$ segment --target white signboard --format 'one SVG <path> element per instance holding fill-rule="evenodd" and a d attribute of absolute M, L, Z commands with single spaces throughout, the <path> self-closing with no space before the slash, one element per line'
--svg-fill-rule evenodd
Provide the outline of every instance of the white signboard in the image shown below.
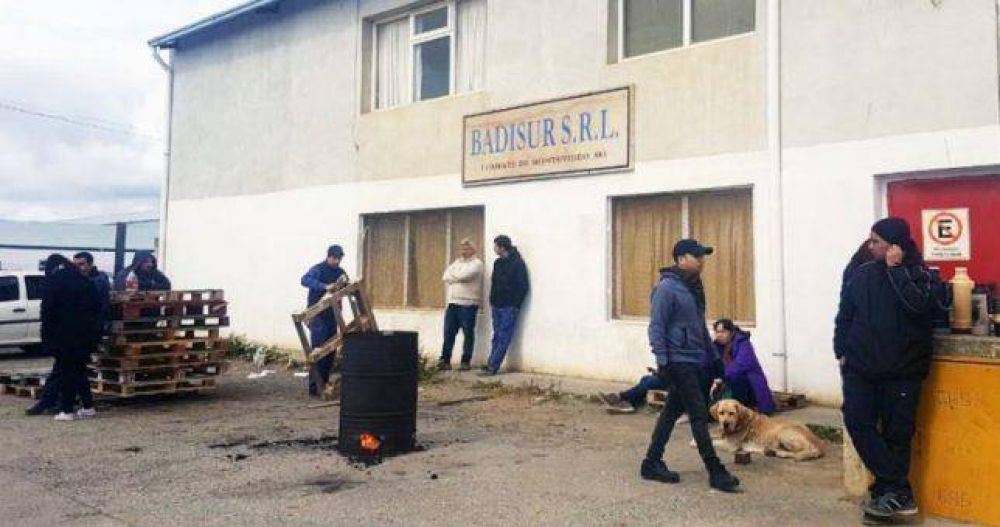
<path fill-rule="evenodd" d="M 922 209 L 923 254 L 925 261 L 967 261 L 971 259 L 969 208 L 955 208 L 953 209 Z"/>
<path fill-rule="evenodd" d="M 470 184 L 518 180 L 558 175 L 582 174 L 609 170 L 630 168 L 631 89 L 625 87 L 467 116 L 464 121 L 463 183 Z"/>

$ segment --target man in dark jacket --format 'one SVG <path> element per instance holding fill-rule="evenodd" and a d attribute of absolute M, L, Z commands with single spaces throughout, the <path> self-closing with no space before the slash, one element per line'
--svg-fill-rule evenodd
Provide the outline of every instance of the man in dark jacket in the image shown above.
<path fill-rule="evenodd" d="M 497 375 L 506 355 L 516 328 L 518 315 L 529 289 L 529 281 L 526 266 L 517 248 L 513 246 L 510 238 L 505 235 L 499 235 L 494 240 L 494 250 L 498 257 L 494 262 L 490 295 L 492 314 L 493 333 L 491 351 L 487 365 L 482 368 L 481 376 Z"/>
<path fill-rule="evenodd" d="M 110 318 L 111 305 L 110 300 L 110 288 L 111 284 L 107 274 L 97 270 L 93 263 L 93 256 L 88 252 L 81 252 L 74 255 L 72 263 L 78 269 L 81 274 L 91 280 L 97 292 L 100 305 L 100 310 L 97 322 L 97 329 L 100 335 L 107 334 Z M 57 409 L 59 402 L 60 379 L 57 370 L 53 369 L 48 377 L 38 402 L 26 411 L 27 415 L 39 415 Z M 48 277 L 66 263 L 58 258 L 54 258 L 49 269 Z"/>
<path fill-rule="evenodd" d="M 153 254 L 147 251 L 137 251 L 134 256 L 131 264 L 116 275 L 114 281 L 114 291 L 123 291 L 129 288 L 129 276 L 134 274 L 136 282 L 135 287 L 140 291 L 165 291 L 171 289 L 171 282 L 157 267 L 157 259 Z"/>
<path fill-rule="evenodd" d="M 312 266 L 301 278 L 301 286 L 308 288 L 307 299 L 307 307 L 312 305 L 319 301 L 326 292 L 328 286 L 345 277 L 346 273 L 340 266 L 344 251 L 340 245 L 332 245 L 328 247 L 326 259 Z M 319 314 L 309 322 L 310 344 L 313 349 L 318 348 L 336 335 L 338 329 L 332 310 L 328 309 Z M 329 354 L 312 364 L 308 379 L 308 390 L 310 395 L 318 396 L 329 380 L 334 361 L 334 354 Z"/>
<path fill-rule="evenodd" d="M 882 519 L 915 515 L 918 511 L 908 479 L 912 439 L 921 385 L 929 370 L 932 351 L 932 330 L 929 315 L 933 302 L 930 287 L 930 278 L 905 220 L 898 218 L 885 218 L 872 227 L 869 250 L 873 259 L 856 267 L 851 273 L 846 273 L 835 323 L 834 352 L 840 364 L 843 382 L 843 409 L 845 425 L 862 460 L 875 477 L 870 500 L 864 507 L 865 515 Z"/>
<path fill-rule="evenodd" d="M 101 305 L 99 327 L 102 335 L 107 333 L 111 314 L 111 283 L 107 274 L 98 270 L 94 264 L 94 260 L 91 253 L 85 251 L 74 254 L 73 261 L 74 264 L 83 275 L 92 281 L 98 294 Z"/>
<path fill-rule="evenodd" d="M 101 306 L 97 291 L 90 279 L 83 276 L 66 258 L 59 255 L 51 255 L 47 261 L 46 268 L 48 276 L 41 304 L 41 337 L 46 348 L 55 357 L 54 376 L 58 378 L 59 412 L 54 419 L 60 421 L 72 421 L 76 417 L 94 417 L 95 413 L 86 366 L 99 341 L 99 321 Z M 78 397 L 83 407 L 74 415 L 74 408 Z"/>
<path fill-rule="evenodd" d="M 689 416 L 691 429 L 701 457 L 709 473 L 711 487 L 728 492 L 735 492 L 739 486 L 739 480 L 727 471 L 716 454 L 708 429 L 708 408 L 703 392 L 700 374 L 707 354 L 715 356 L 715 351 L 708 333 L 705 312 L 706 303 L 704 289 L 700 276 L 705 256 L 712 254 L 713 249 L 691 239 L 677 241 L 673 250 L 674 266 L 661 270 L 661 280 L 653 292 L 650 320 L 648 332 L 651 346 L 657 362 L 657 375 L 669 384 L 669 391 L 665 405 L 659 416 L 645 458 L 641 464 L 640 475 L 644 479 L 669 483 L 679 483 L 679 475 L 669 469 L 662 459 L 666 445 L 678 418 L 686 412 Z"/>

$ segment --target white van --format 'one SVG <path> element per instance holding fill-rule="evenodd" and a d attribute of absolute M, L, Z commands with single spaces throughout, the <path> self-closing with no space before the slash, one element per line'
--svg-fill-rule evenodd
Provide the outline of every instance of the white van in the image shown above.
<path fill-rule="evenodd" d="M 37 352 L 40 346 L 40 307 L 44 284 L 44 276 L 41 272 L 25 271 L 0 271 L 0 347 L 19 347 L 29 352 Z"/>

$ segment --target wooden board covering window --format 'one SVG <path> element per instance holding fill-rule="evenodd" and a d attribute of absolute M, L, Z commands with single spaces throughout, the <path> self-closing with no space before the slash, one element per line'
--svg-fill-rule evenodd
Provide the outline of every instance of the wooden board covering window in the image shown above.
<path fill-rule="evenodd" d="M 371 215 L 365 218 L 364 274 L 373 305 L 380 307 L 402 307 L 404 302 L 404 274 L 406 226 L 406 216 L 402 214 Z"/>
<path fill-rule="evenodd" d="M 445 288 L 441 278 L 446 266 L 447 228 L 447 213 L 443 211 L 425 211 L 410 214 L 409 263 L 407 307 L 426 308 L 437 308 L 444 307 Z"/>
<path fill-rule="evenodd" d="M 469 239 L 475 245 L 478 257 L 484 260 L 484 255 L 491 251 L 493 247 L 485 247 L 483 237 L 483 208 L 466 208 L 462 209 L 455 209 L 450 212 L 451 218 L 451 253 L 448 259 L 450 263 L 459 257 L 462 239 Z"/>
<path fill-rule="evenodd" d="M 672 246 L 682 235 L 682 198 L 677 195 L 659 195 L 617 199 L 613 202 L 614 300 L 614 312 L 617 317 L 628 316 L 647 317 L 650 309 L 650 293 L 659 280 L 659 269 L 672 263 Z"/>
<path fill-rule="evenodd" d="M 741 322 L 751 322 L 755 320 L 755 303 L 754 298 L 752 194 L 749 189 L 734 190 L 691 194 L 688 199 L 690 235 L 704 244 L 715 247 L 715 253 L 707 258 L 702 277 L 705 287 L 707 299 L 706 317 L 711 320 L 719 318 L 729 318 Z"/>
<path fill-rule="evenodd" d="M 473 241 L 481 255 L 483 242 L 483 210 L 480 206 L 467 208 L 366 215 L 363 220 L 366 230 L 364 260 L 364 271 L 373 305 L 382 308 L 443 308 L 445 304 L 445 287 L 441 278 L 448 263 L 457 257 L 461 240 L 467 238 Z"/>

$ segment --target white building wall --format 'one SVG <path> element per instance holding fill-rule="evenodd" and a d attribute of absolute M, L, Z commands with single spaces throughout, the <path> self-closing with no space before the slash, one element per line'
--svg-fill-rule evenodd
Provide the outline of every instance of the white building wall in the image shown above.
<path fill-rule="evenodd" d="M 525 254 L 533 286 L 509 362 L 522 369 L 609 379 L 634 379 L 651 361 L 643 322 L 610 319 L 610 196 L 741 186 L 754 187 L 756 321 L 753 340 L 774 388 L 782 387 L 781 302 L 785 304 L 789 388 L 831 403 L 839 400 L 839 377 L 832 357 L 831 340 L 841 269 L 883 209 L 878 174 L 999 164 L 997 21 L 995 0 L 951 2 L 793 0 L 781 2 L 780 98 L 765 91 L 766 6 L 778 3 L 758 0 L 757 33 L 607 65 L 607 2 L 592 0 L 490 0 L 487 90 L 384 111 L 360 114 L 357 50 L 363 18 L 407 4 L 402 0 L 365 1 L 357 14 L 347 2 L 304 0 L 284 21 L 238 26 L 177 52 L 167 269 L 178 288 L 223 287 L 230 298 L 235 331 L 287 346 L 297 346 L 289 314 L 302 308 L 306 297 L 298 278 L 335 241 L 346 247 L 345 268 L 359 275 L 359 215 L 374 212 L 483 205 L 487 240 L 499 232 L 510 234 Z M 461 115 L 507 105 L 625 84 L 636 85 L 636 167 L 630 172 L 467 188 L 460 186 Z M 440 346 L 441 311 L 378 311 L 383 327 L 419 330 L 424 354 L 436 355 Z M 781 103 L 783 201 L 777 203 L 766 139 L 765 100 Z M 485 313 L 480 319 L 476 358 L 488 355 L 489 323 Z M 775 219 L 784 218 L 784 275 L 778 261 Z"/>

